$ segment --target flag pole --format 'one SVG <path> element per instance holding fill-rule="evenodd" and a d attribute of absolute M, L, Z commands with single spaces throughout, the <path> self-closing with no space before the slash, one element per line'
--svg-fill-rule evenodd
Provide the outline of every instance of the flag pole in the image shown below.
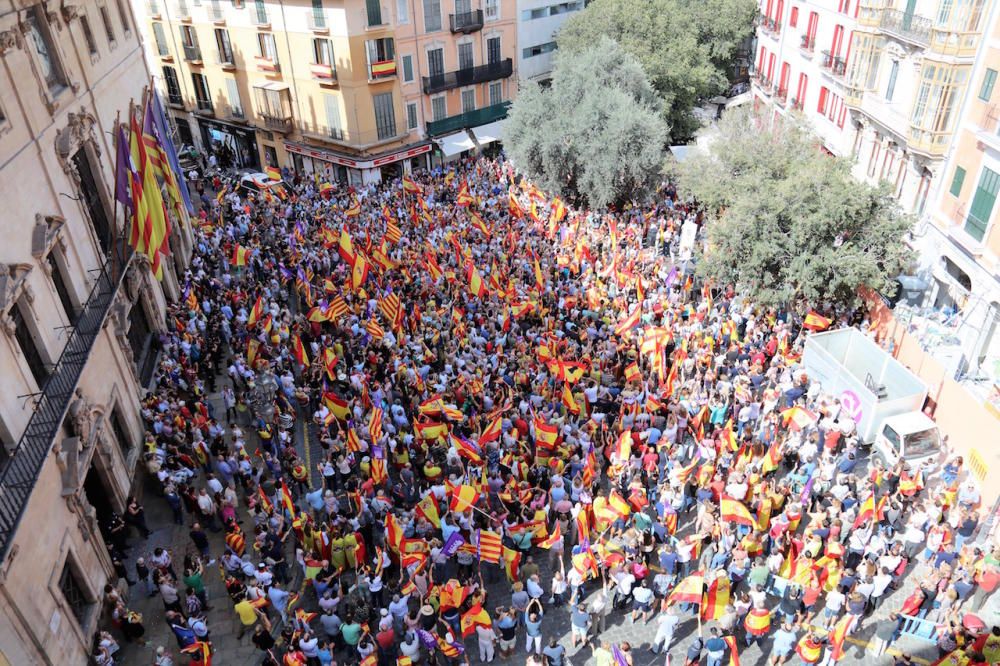
<path fill-rule="evenodd" d="M 117 157 L 119 149 L 120 127 L 120 110 L 117 110 L 113 127 L 115 155 L 116 155 L 116 163 L 115 174 L 116 190 L 119 176 L 118 171 L 119 166 L 117 162 Z M 112 223 L 116 225 L 117 221 L 118 198 L 114 195 L 113 200 L 113 208 Z M 126 235 L 125 224 L 126 220 L 123 220 L 121 231 L 121 240 L 123 244 Z M 117 282 L 117 276 L 114 274 L 115 264 L 113 261 L 112 266 L 112 274 L 110 275 L 112 282 Z M 124 263 L 124 247 L 121 247 L 122 254 L 120 263 Z M 117 254 L 119 248 L 116 247 L 111 250 Z M 131 188 L 131 182 L 129 182 L 129 188 Z"/>

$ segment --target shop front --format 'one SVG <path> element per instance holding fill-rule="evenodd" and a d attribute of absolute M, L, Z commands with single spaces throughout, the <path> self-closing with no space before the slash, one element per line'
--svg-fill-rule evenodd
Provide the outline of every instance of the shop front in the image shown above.
<path fill-rule="evenodd" d="M 426 167 L 432 144 L 428 143 L 408 147 L 366 159 L 355 158 L 327 149 L 299 143 L 286 141 L 282 144 L 286 152 L 291 155 L 292 165 L 298 173 L 317 174 L 329 182 L 337 182 L 357 186 L 398 178 L 415 168 Z"/>
<path fill-rule="evenodd" d="M 221 167 L 230 168 L 261 170 L 257 146 L 255 130 L 222 121 L 198 117 L 198 123 L 204 148 L 208 151 L 214 152 Z"/>

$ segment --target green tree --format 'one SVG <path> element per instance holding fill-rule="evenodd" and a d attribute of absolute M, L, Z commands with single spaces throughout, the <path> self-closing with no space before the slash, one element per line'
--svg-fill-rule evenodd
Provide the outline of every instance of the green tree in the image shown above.
<path fill-rule="evenodd" d="M 699 266 L 699 271 L 720 283 L 735 283 L 761 305 L 798 307 L 825 300 L 846 304 L 856 303 L 858 287 L 865 285 L 892 294 L 894 281 L 909 254 L 902 237 L 913 222 L 902 213 L 886 188 L 877 189 L 853 179 L 848 161 L 822 153 L 812 132 L 796 120 L 776 118 L 770 128 L 765 119 L 746 109 L 726 113 L 705 149 L 693 149 L 685 162 L 671 167 L 678 177 L 680 189 L 693 195 L 709 213 L 708 249 Z"/>
<path fill-rule="evenodd" d="M 612 40 L 601 36 L 592 48 L 569 57 L 561 54 L 557 57 L 550 88 L 544 89 L 532 83 L 523 87 L 515 101 L 505 128 L 505 148 L 515 164 L 535 182 L 575 204 L 599 208 L 645 198 L 660 180 L 667 129 L 660 112 L 660 102 L 639 64 Z"/>
<path fill-rule="evenodd" d="M 752 23 L 757 7 L 755 0 L 595 0 L 586 9 L 569 19 L 559 31 L 557 41 L 560 53 L 575 54 L 589 49 L 604 35 L 616 41 L 642 64 L 652 84 L 662 98 L 664 116 L 670 126 L 673 142 L 688 140 L 699 126 L 691 111 L 699 101 L 726 92 L 729 77 L 740 43 L 752 33 Z"/>

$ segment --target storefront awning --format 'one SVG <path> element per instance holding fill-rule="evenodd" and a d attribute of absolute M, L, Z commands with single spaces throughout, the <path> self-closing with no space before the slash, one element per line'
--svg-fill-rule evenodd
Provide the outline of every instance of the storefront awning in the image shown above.
<path fill-rule="evenodd" d="M 458 154 L 464 151 L 473 150 L 477 147 L 466 131 L 462 131 L 447 135 L 436 140 L 445 156 L 450 157 Z"/>
<path fill-rule="evenodd" d="M 492 142 L 501 141 L 503 137 L 503 120 L 499 120 L 477 127 L 473 128 L 473 132 L 480 146 L 484 146 Z"/>

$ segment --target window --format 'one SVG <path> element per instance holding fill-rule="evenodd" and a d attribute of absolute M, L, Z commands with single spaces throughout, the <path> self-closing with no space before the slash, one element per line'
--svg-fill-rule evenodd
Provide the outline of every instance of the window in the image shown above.
<path fill-rule="evenodd" d="M 233 117 L 241 119 L 245 117 L 245 113 L 242 104 L 238 85 L 236 80 L 231 78 L 226 78 L 227 95 L 230 107 L 230 112 Z"/>
<path fill-rule="evenodd" d="M 469 89 L 461 91 L 462 109 L 462 113 L 469 113 L 475 110 L 475 89 Z"/>
<path fill-rule="evenodd" d="M 987 68 L 979 94 L 979 98 L 984 101 L 989 101 L 997 78 L 997 71 L 993 69 Z"/>
<path fill-rule="evenodd" d="M 463 15 L 471 13 L 472 9 L 471 0 L 454 0 L 455 8 L 455 15 Z"/>
<path fill-rule="evenodd" d="M 29 369 L 39 388 L 43 387 L 50 374 L 37 345 L 34 335 L 28 324 L 28 320 L 25 315 L 26 309 L 20 298 L 12 307 L 9 314 L 14 326 L 15 338 L 22 353 L 23 353 Z"/>
<path fill-rule="evenodd" d="M 473 49 L 473 44 L 469 42 L 467 43 L 462 43 L 458 45 L 458 64 L 460 70 L 466 70 L 474 68 Z"/>
<path fill-rule="evenodd" d="M 51 279 L 58 298 L 63 308 L 69 323 L 74 324 L 77 318 L 77 312 L 69 291 L 60 263 L 57 259 L 55 250 L 49 252 L 46 258 L 46 262 L 48 266 Z"/>
<path fill-rule="evenodd" d="M 106 253 L 110 250 L 113 237 L 113 226 L 109 213 L 101 197 L 97 178 L 90 159 L 85 148 L 80 148 L 74 155 L 72 159 L 79 177 L 79 193 L 92 224 L 100 247 Z"/>
<path fill-rule="evenodd" d="M 267 9 L 263 0 L 255 0 L 253 22 L 258 25 L 265 25 L 269 24 Z"/>
<path fill-rule="evenodd" d="M 953 179 L 949 191 L 952 196 L 959 197 L 964 183 L 964 179 L 966 175 L 966 170 L 960 166 L 955 168 Z"/>
<path fill-rule="evenodd" d="M 412 55 L 404 55 L 400 58 L 402 62 L 403 78 L 404 83 L 408 83 L 414 80 L 412 61 Z"/>
<path fill-rule="evenodd" d="M 386 77 L 395 76 L 396 72 L 394 42 L 392 38 L 381 38 L 383 39 L 367 40 L 366 46 L 369 69 L 369 79 L 375 79 Z"/>
<path fill-rule="evenodd" d="M 489 105 L 494 106 L 503 102 L 502 86 L 502 82 L 498 81 L 489 83 Z"/>
<path fill-rule="evenodd" d="M 42 75 L 50 94 L 56 95 L 66 88 L 67 82 L 64 72 L 53 47 L 49 25 L 41 5 L 34 5 L 26 16 L 26 39 L 33 54 L 40 66 Z"/>
<path fill-rule="evenodd" d="M 525 59 L 541 55 L 552 52 L 556 49 L 556 43 L 555 41 L 523 49 L 522 55 Z"/>
<path fill-rule="evenodd" d="M 67 559 L 60 576 L 59 587 L 62 594 L 73 615 L 82 629 L 86 630 L 91 609 L 93 604 L 88 598 L 72 566 L 71 562 Z"/>
<path fill-rule="evenodd" d="M 178 105 L 182 105 L 183 101 L 177 75 L 173 67 L 165 66 L 163 68 L 164 81 L 167 89 L 168 99 L 169 103 Z"/>
<path fill-rule="evenodd" d="M 499 19 L 500 15 L 500 0 L 485 0 L 485 21 L 494 21 Z"/>
<path fill-rule="evenodd" d="M 278 58 L 274 36 L 269 33 L 258 33 L 258 54 L 261 58 L 266 59 L 276 65 L 278 64 Z"/>
<path fill-rule="evenodd" d="M 808 77 L 805 73 L 800 73 L 797 89 L 796 97 L 793 101 L 794 105 L 803 110 L 808 87 Z"/>
<path fill-rule="evenodd" d="M 332 66 L 334 62 L 333 58 L 331 42 L 327 39 L 313 39 L 314 63 L 317 64 Z"/>
<path fill-rule="evenodd" d="M 343 133 L 341 119 L 340 101 L 338 96 L 330 94 L 325 94 L 324 99 L 327 127 L 327 134 L 333 139 L 343 140 Z"/>
<path fill-rule="evenodd" d="M 215 29 L 215 34 L 218 51 L 219 62 L 223 64 L 234 64 L 234 59 L 228 31 L 225 29 Z"/>
<path fill-rule="evenodd" d="M 116 40 L 110 17 L 106 6 L 102 5 L 98 7 L 105 30 L 107 39 L 109 43 L 114 43 Z"/>
<path fill-rule="evenodd" d="M 393 96 L 392 92 L 388 92 L 375 95 L 373 95 L 373 100 L 378 139 L 381 140 L 392 138 L 396 135 L 396 127 L 393 106 Z"/>
<path fill-rule="evenodd" d="M 112 411 L 110 420 L 113 433 L 118 442 L 119 446 L 124 458 L 127 459 L 129 453 L 132 448 L 132 439 L 129 434 L 129 430 L 124 421 L 119 405 L 117 403 Z"/>
<path fill-rule="evenodd" d="M 890 102 L 893 100 L 894 92 L 898 74 L 899 66 L 899 62 L 894 59 L 891 64 L 889 77 L 885 95 L 886 101 Z"/>
<path fill-rule="evenodd" d="M 153 27 L 154 38 L 159 56 L 164 57 L 169 55 L 168 47 L 164 31 L 163 24 L 155 21 L 152 25 Z"/>
<path fill-rule="evenodd" d="M 490 64 L 500 63 L 501 59 L 501 44 L 500 37 L 492 37 L 487 40 L 487 62 Z"/>
<path fill-rule="evenodd" d="M 185 25 L 180 27 L 181 40 L 185 59 L 191 61 L 200 61 L 202 58 L 196 31 L 193 26 Z"/>
<path fill-rule="evenodd" d="M 820 90 L 817 108 L 817 112 L 822 115 L 825 115 L 827 110 L 829 91 L 824 85 Z"/>
<path fill-rule="evenodd" d="M 398 24 L 409 24 L 409 0 L 397 0 L 397 4 L 396 19 Z"/>
<path fill-rule="evenodd" d="M 434 32 L 442 29 L 441 3 L 440 0 L 423 0 L 423 4 L 425 32 Z"/>
<path fill-rule="evenodd" d="M 407 126 L 409 130 L 415 130 L 418 124 L 417 107 L 416 103 L 409 103 L 406 105 L 407 119 Z"/>
<path fill-rule="evenodd" d="M 444 75 L 443 54 L 441 47 L 427 51 L 429 73 L 430 77 L 440 77 Z"/>
<path fill-rule="evenodd" d="M 368 26 L 379 26 L 383 24 L 380 0 L 366 0 L 367 22 Z"/>
<path fill-rule="evenodd" d="M 82 13 L 79 17 L 80 25 L 87 45 L 88 51 L 91 56 L 96 56 L 98 52 L 95 39 L 90 26 L 88 17 Z"/>
<path fill-rule="evenodd" d="M 432 117 L 433 121 L 438 121 L 442 120 L 447 116 L 446 103 L 446 98 L 443 96 L 439 96 L 431 99 L 432 107 Z"/>
<path fill-rule="evenodd" d="M 206 77 L 199 73 L 192 73 L 192 81 L 195 92 L 197 104 L 199 110 L 210 111 L 213 109 L 211 99 Z"/>
<path fill-rule="evenodd" d="M 131 31 L 128 13 L 122 0 L 116 0 L 116 3 L 123 31 L 127 34 Z"/>
<path fill-rule="evenodd" d="M 326 23 L 322 0 L 312 0 L 312 8 L 311 15 L 314 27 L 318 28 L 322 28 L 326 27 Z"/>
<path fill-rule="evenodd" d="M 798 17 L 799 12 L 798 7 L 793 7 L 790 13 L 789 26 L 793 28 L 797 27 Z"/>
<path fill-rule="evenodd" d="M 129 314 L 129 329 L 127 335 L 140 382 L 144 386 L 148 384 L 155 366 L 156 354 L 152 352 L 153 337 L 151 330 L 141 299 L 133 305 Z"/>
<path fill-rule="evenodd" d="M 1000 187 L 1000 174 L 984 167 L 974 196 L 969 211 L 964 230 L 977 241 L 983 241 Z"/>
<path fill-rule="evenodd" d="M 265 118 L 278 119 L 287 119 L 291 117 L 290 106 L 290 100 L 287 89 L 277 90 L 255 86 L 254 90 L 256 95 L 257 107 L 258 113 Z"/>

